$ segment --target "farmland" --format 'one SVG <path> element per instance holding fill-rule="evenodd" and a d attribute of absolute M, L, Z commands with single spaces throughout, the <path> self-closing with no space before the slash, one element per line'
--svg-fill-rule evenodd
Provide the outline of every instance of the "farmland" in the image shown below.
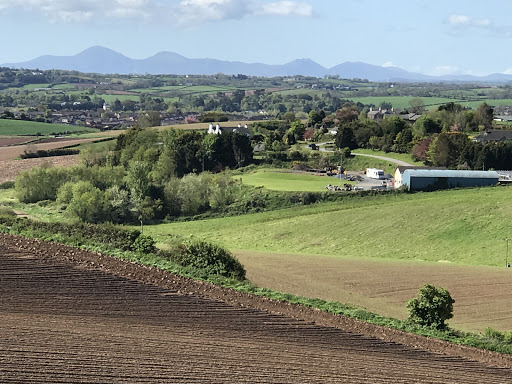
<path fill-rule="evenodd" d="M 288 191 L 303 191 L 320 192 L 325 191 L 326 184 L 335 184 L 341 182 L 324 175 L 312 175 L 267 169 L 262 169 L 254 172 L 242 174 L 241 178 L 244 184 L 255 186 L 262 186 L 269 190 Z"/>
<path fill-rule="evenodd" d="M 377 97 L 349 97 L 349 99 L 355 103 L 361 103 L 367 105 L 374 104 L 372 105 L 379 106 L 383 102 L 387 102 L 391 103 L 394 108 L 403 109 L 410 108 L 410 101 L 415 97 L 403 96 L 381 96 Z M 463 103 L 462 101 L 447 98 L 437 97 L 422 97 L 423 102 L 424 102 L 427 109 L 436 109 L 439 105 L 450 102 Z M 479 101 L 477 107 L 483 102 Z"/>
<path fill-rule="evenodd" d="M 412 382 L 419 383 L 508 383 L 512 378 L 512 358 L 404 334 L 303 308 L 274 302 L 207 285 L 167 273 L 72 248 L 29 240 L 20 245 L 18 238 L 0 235 L 0 330 L 4 336 L 0 342 L 0 368 L 3 382 L 34 382 L 99 383 L 110 382 L 127 383 L 140 382 L 163 383 L 174 382 L 329 383 L 370 381 L 383 383 Z"/>
<path fill-rule="evenodd" d="M 479 330 L 494 325 L 500 329 L 507 329 L 512 307 L 509 297 L 500 287 L 510 285 L 510 270 L 502 268 L 505 264 L 505 243 L 502 239 L 508 236 L 507 223 L 512 215 L 512 211 L 508 203 L 510 192 L 507 188 L 487 188 L 349 199 L 338 203 L 326 204 L 227 218 L 151 226 L 145 227 L 145 232 L 153 236 L 164 246 L 170 234 L 196 237 L 216 242 L 234 251 L 247 268 L 249 277 L 259 284 L 280 290 L 308 296 L 342 301 L 401 318 L 405 316 L 404 305 L 419 286 L 427 282 L 443 284 L 458 293 L 461 306 L 451 323 L 464 329 Z"/>
<path fill-rule="evenodd" d="M 443 261 L 474 265 L 504 266 L 504 242 L 499 240 L 509 236 L 507 223 L 512 215 L 512 208 L 508 203 L 510 192 L 506 187 L 443 191 L 431 193 L 401 194 L 382 196 L 350 197 L 339 203 L 332 203 L 235 217 L 148 227 L 148 232 L 164 241 L 166 233 L 175 233 L 187 236 L 191 234 L 219 242 L 231 249 L 324 255 L 339 259 L 353 254 L 363 258 L 398 259 L 436 262 Z M 399 241 L 406 233 L 408 241 Z"/>
<path fill-rule="evenodd" d="M 0 119 L 0 136 L 28 136 L 57 134 L 65 132 L 96 132 L 96 130 L 88 128 L 76 126 L 60 124 L 53 124 L 29 121 L 25 121 L 5 119 Z"/>

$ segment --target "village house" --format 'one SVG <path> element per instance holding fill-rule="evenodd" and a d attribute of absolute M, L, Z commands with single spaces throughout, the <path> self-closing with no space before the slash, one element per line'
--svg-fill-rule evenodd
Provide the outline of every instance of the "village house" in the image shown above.
<path fill-rule="evenodd" d="M 214 126 L 211 122 L 209 125 L 208 132 L 210 134 L 214 134 L 218 135 L 223 133 L 224 132 L 235 132 L 246 135 L 246 136 L 250 137 L 250 133 L 248 127 L 248 125 L 243 126 L 239 123 L 237 127 L 221 127 L 218 123 Z"/>
<path fill-rule="evenodd" d="M 472 140 L 475 142 L 485 143 L 492 142 L 500 142 L 508 140 L 512 140 L 512 131 L 508 130 L 486 130 L 486 131 L 479 135 L 475 136 Z"/>

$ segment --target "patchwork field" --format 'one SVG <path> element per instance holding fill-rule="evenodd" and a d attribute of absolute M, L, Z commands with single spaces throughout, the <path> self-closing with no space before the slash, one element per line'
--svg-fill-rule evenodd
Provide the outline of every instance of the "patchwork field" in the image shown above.
<path fill-rule="evenodd" d="M 97 139 L 91 138 L 64 138 L 62 139 L 52 140 L 48 142 L 38 143 L 40 144 L 21 145 L 6 147 L 0 149 L 0 161 L 6 161 L 13 160 L 23 154 L 25 150 L 34 150 L 32 151 L 54 149 L 77 145 L 84 143 L 91 142 Z"/>
<path fill-rule="evenodd" d="M 410 108 L 410 101 L 417 97 L 407 96 L 378 96 L 373 97 L 362 97 L 348 98 L 355 103 L 359 102 L 367 105 L 372 104 L 378 107 L 382 102 L 387 102 L 391 103 L 394 108 L 405 109 Z M 465 105 L 466 102 L 464 100 L 460 100 L 448 98 L 434 97 L 421 97 L 427 109 L 436 109 L 440 105 L 446 103 L 452 102 L 459 103 Z M 483 102 L 484 101 L 478 102 L 478 106 Z"/>
<path fill-rule="evenodd" d="M 491 353 L 453 345 L 360 323 L 296 306 L 292 306 L 205 285 L 169 274 L 91 253 L 36 241 L 25 242 L 18 238 L 0 235 L 0 345 L 0 378 L 2 382 L 129 383 L 200 383 L 352 383 L 356 382 L 387 383 L 453 383 L 503 384 L 512 381 L 512 358 Z M 289 317 L 268 312 L 287 312 Z M 390 342 L 379 340 L 371 335 L 379 335 Z M 313 321 L 330 324 L 326 326 L 315 325 Z"/>

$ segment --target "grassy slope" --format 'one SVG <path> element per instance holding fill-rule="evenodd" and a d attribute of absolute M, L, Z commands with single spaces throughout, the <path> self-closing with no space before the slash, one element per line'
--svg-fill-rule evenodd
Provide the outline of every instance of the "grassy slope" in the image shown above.
<path fill-rule="evenodd" d="M 383 151 L 374 150 L 368 149 L 357 149 L 353 151 L 352 152 L 364 154 L 368 154 L 372 155 L 388 157 L 394 159 L 407 162 L 415 166 L 424 166 L 423 162 L 413 160 L 410 154 L 404 154 L 391 152 L 387 153 Z"/>
<path fill-rule="evenodd" d="M 338 258 L 349 256 L 353 257 L 443 261 L 477 265 L 503 265 L 505 256 L 505 245 L 502 239 L 510 236 L 509 222 L 512 215 L 512 207 L 509 203 L 510 188 L 485 188 L 402 195 L 349 199 L 344 202 L 310 206 L 236 217 L 150 226 L 144 231 L 162 242 L 172 233 L 188 236 L 193 235 L 217 242 L 233 250 L 239 249 L 320 255 Z"/>
<path fill-rule="evenodd" d="M 274 170 L 266 169 L 262 169 L 255 172 L 244 174 L 241 177 L 244 184 L 255 186 L 263 186 L 268 189 L 282 191 L 300 191 L 323 192 L 328 184 L 339 185 L 341 181 L 325 176 L 326 175 L 320 176 L 297 173 L 281 172 Z"/>
<path fill-rule="evenodd" d="M 96 130 L 82 127 L 60 124 L 54 124 L 26 121 L 4 119 L 0 119 L 0 135 L 5 136 L 9 135 L 14 136 L 34 135 L 39 132 L 43 135 L 48 135 L 52 133 L 69 132 L 84 132 L 82 131 L 96 132 Z"/>

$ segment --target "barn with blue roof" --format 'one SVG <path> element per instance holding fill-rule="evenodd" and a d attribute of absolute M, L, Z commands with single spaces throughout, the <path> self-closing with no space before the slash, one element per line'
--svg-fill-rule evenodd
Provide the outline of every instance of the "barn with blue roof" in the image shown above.
<path fill-rule="evenodd" d="M 428 169 L 406 169 L 403 174 L 402 179 L 402 185 L 411 191 L 429 191 L 454 188 L 460 188 L 486 186 L 490 186 L 498 184 L 499 176 L 497 172 L 493 171 L 450 170 Z"/>

